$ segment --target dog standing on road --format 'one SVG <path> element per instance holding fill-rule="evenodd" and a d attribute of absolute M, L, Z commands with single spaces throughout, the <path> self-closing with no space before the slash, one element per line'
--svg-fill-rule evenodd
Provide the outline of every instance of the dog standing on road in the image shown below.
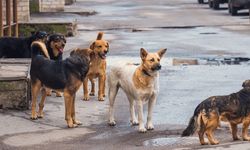
<path fill-rule="evenodd" d="M 109 109 L 109 125 L 115 126 L 116 124 L 114 117 L 114 110 L 113 105 L 119 88 L 122 88 L 126 94 L 130 104 L 130 113 L 131 121 L 132 125 L 138 125 L 139 120 L 139 132 L 145 132 L 148 130 L 153 130 L 154 128 L 152 121 L 152 115 L 153 107 L 156 101 L 159 89 L 158 84 L 159 76 L 159 72 L 158 72 L 161 68 L 160 61 L 167 49 L 162 49 L 155 53 L 148 53 L 145 49 L 141 48 L 140 53 L 141 58 L 142 62 L 137 68 L 132 68 L 134 67 L 130 65 L 122 66 L 112 67 L 108 76 L 109 92 L 108 90 L 110 104 Z M 148 102 L 148 112 L 146 128 L 145 128 L 143 120 L 143 104 Z M 138 109 L 138 122 L 135 116 L 134 102 L 137 101 Z"/>
<path fill-rule="evenodd" d="M 82 83 L 88 72 L 90 59 L 88 55 L 88 51 L 80 51 L 85 54 L 79 55 L 73 55 L 69 57 L 64 60 L 56 61 L 48 59 L 50 58 L 44 43 L 36 41 L 37 42 L 33 42 L 31 48 L 33 53 L 30 72 L 32 89 L 32 98 L 31 115 L 31 119 L 43 118 L 43 109 L 46 96 L 46 92 L 45 87 L 48 87 L 52 89 L 59 90 L 64 93 L 65 109 L 65 119 L 69 128 L 75 127 L 81 124 L 81 121 L 76 120 L 75 115 L 75 99 L 76 93 L 82 84 Z M 41 100 L 39 104 L 39 110 L 36 114 L 36 107 L 37 97 L 39 92 L 42 87 L 42 93 Z M 43 55 L 40 54 L 43 53 Z"/>
<path fill-rule="evenodd" d="M 248 129 L 250 122 L 250 80 L 243 81 L 243 89 L 238 92 L 229 95 L 223 96 L 213 96 L 205 100 L 198 105 L 195 110 L 186 129 L 183 131 L 182 136 L 189 136 L 193 134 L 197 129 L 201 146 L 209 144 L 204 140 L 204 134 L 206 134 L 211 145 L 220 144 L 214 137 L 214 132 L 220 124 L 220 120 L 223 121 L 229 122 L 230 127 L 232 134 L 233 140 L 239 140 L 237 133 L 237 125 L 243 122 L 242 131 L 242 138 L 246 141 L 250 141 L 250 137 L 248 135 Z"/>
<path fill-rule="evenodd" d="M 89 99 L 89 95 L 92 96 L 96 95 L 95 94 L 95 78 L 98 78 L 99 82 L 98 84 L 99 88 L 98 93 L 98 100 L 100 101 L 104 101 L 105 93 L 106 72 L 106 55 L 109 51 L 109 45 L 107 41 L 103 40 L 103 32 L 99 32 L 96 40 L 91 44 L 90 49 L 92 49 L 94 53 L 93 57 L 95 58 L 91 59 L 90 67 L 86 78 L 85 79 L 83 83 L 83 87 L 84 93 L 83 100 L 88 101 Z M 91 90 L 90 95 L 88 92 L 88 78 L 91 82 Z"/>

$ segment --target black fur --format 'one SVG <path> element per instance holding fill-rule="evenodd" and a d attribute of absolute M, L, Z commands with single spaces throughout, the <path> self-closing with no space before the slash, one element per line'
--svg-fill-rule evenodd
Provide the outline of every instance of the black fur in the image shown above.
<path fill-rule="evenodd" d="M 230 112 L 230 115 L 226 116 L 229 121 L 232 120 L 236 119 L 240 117 L 244 117 L 248 115 L 250 112 L 250 89 L 246 87 L 242 86 L 245 87 L 237 93 L 233 93 L 229 95 L 223 96 L 214 96 L 207 99 L 201 102 L 196 108 L 192 117 L 191 118 L 189 123 L 186 129 L 183 131 L 182 136 L 189 136 L 193 134 L 196 130 L 198 125 L 197 126 L 197 121 L 199 113 L 202 111 L 206 114 L 209 119 L 209 112 L 212 110 L 216 110 L 218 114 L 219 115 L 223 113 L 224 112 Z"/>
<path fill-rule="evenodd" d="M 46 38 L 47 34 L 46 32 L 45 32 L 40 31 L 36 32 L 29 37 L 25 38 L 8 37 L 4 37 L 0 38 L 0 58 L 31 58 L 31 47 L 30 49 L 31 44 L 33 41 Z"/>
<path fill-rule="evenodd" d="M 82 82 L 88 71 L 89 67 L 89 61 L 87 57 L 85 59 L 84 57 L 72 56 L 69 57 L 65 60 L 59 60 L 57 61 L 46 58 L 39 52 L 41 48 L 38 44 L 33 44 L 31 48 L 32 48 L 33 53 L 30 73 L 32 82 L 36 82 L 36 80 L 40 80 L 45 86 L 54 89 L 64 89 L 67 85 L 67 83 L 71 83 L 70 80 L 70 76 L 73 75 Z"/>

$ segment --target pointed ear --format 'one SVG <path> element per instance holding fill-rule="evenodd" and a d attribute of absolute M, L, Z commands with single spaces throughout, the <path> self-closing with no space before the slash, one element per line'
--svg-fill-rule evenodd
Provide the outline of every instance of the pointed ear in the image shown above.
<path fill-rule="evenodd" d="M 161 59 L 162 57 L 165 53 L 167 51 L 166 47 L 165 49 L 161 49 L 156 53 L 158 54 Z"/>
<path fill-rule="evenodd" d="M 140 55 L 142 60 L 145 60 L 148 54 L 148 52 L 143 48 L 141 48 L 140 51 Z"/>
<path fill-rule="evenodd" d="M 90 45 L 90 49 L 94 50 L 95 44 L 95 42 L 94 42 Z"/>

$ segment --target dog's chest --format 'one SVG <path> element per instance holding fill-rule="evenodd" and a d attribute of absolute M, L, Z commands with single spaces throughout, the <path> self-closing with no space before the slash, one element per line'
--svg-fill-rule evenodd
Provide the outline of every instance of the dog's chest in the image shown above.
<path fill-rule="evenodd" d="M 105 74 L 106 73 L 105 69 L 106 71 L 106 63 L 104 61 L 100 61 L 96 60 L 92 62 L 91 61 L 90 67 L 88 72 L 88 76 L 90 76 L 97 77 L 97 76 Z"/>

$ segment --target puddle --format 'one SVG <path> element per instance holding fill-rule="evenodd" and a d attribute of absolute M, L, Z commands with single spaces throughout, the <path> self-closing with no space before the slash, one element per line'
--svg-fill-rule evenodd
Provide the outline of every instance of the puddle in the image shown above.
<path fill-rule="evenodd" d="M 197 137 L 166 137 L 164 138 L 158 138 L 147 140 L 143 142 L 143 146 L 173 146 L 188 145 L 194 143 L 196 143 L 198 139 Z"/>

